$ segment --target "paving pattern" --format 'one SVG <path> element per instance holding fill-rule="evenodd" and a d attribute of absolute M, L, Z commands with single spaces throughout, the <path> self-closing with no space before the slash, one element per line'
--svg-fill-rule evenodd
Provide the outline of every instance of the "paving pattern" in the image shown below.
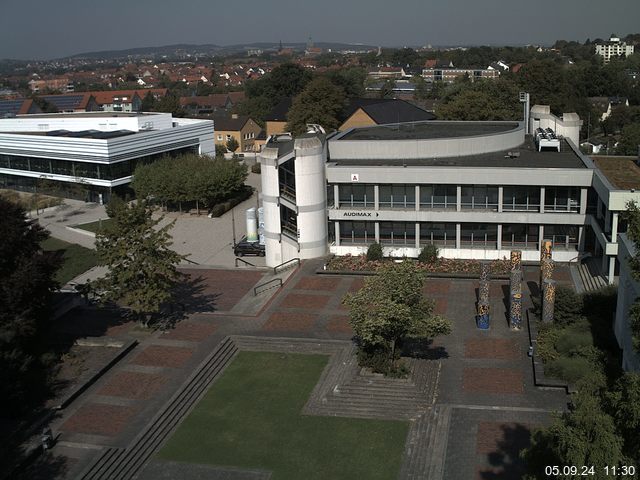
<path fill-rule="evenodd" d="M 262 306 L 252 315 L 234 313 L 252 296 L 252 287 L 261 281 L 265 272 L 193 269 L 207 287 L 200 292 L 216 297 L 214 310 L 187 308 L 188 317 L 167 333 L 157 332 L 142 338 L 139 346 L 73 404 L 53 427 L 62 433 L 56 453 L 68 457 L 69 479 L 84 471 L 84 478 L 132 478 L 134 471 L 146 480 L 163 469 L 152 455 L 234 356 L 236 349 L 266 349 L 270 351 L 317 352 L 331 355 L 331 360 L 304 409 L 306 414 L 406 419 L 410 424 L 400 479 L 467 479 L 520 478 L 523 470 L 516 450 L 527 444 L 530 429 L 549 421 L 549 412 L 567 407 L 564 393 L 534 388 L 530 360 L 526 355 L 529 340 L 525 329 L 517 332 L 508 329 L 505 298 L 506 282 L 492 281 L 490 291 L 492 325 L 489 331 L 476 330 L 474 320 L 478 281 L 430 278 L 425 285 L 425 294 L 434 300 L 436 312 L 444 314 L 455 323 L 452 335 L 421 345 L 429 354 L 410 361 L 411 375 L 407 380 L 393 380 L 361 374 L 355 363 L 347 310 L 341 302 L 344 295 L 363 286 L 362 276 L 327 276 L 314 273 L 322 262 L 304 262 L 282 287 L 266 293 Z M 204 473 L 195 465 L 182 471 L 184 480 L 200 478 L 266 478 L 267 472 L 243 472 L 221 469 Z M 107 409 L 115 414 L 115 424 L 107 427 L 95 413 Z M 525 270 L 526 286 L 532 288 L 538 269 Z M 132 325 L 117 323 L 110 327 L 133 336 Z M 221 362 L 213 358 L 224 349 Z"/>

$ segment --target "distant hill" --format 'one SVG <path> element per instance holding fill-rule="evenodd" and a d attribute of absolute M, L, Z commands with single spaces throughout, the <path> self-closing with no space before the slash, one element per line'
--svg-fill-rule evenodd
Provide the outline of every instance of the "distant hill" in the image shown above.
<path fill-rule="evenodd" d="M 279 43 L 269 42 L 255 42 L 257 43 L 240 44 L 225 46 L 210 44 L 195 45 L 191 44 L 181 44 L 153 47 L 142 47 L 120 50 L 112 50 L 80 53 L 65 57 L 60 60 L 69 59 L 115 59 L 127 57 L 158 56 L 164 56 L 171 57 L 175 56 L 216 55 L 224 55 L 244 52 L 251 49 L 259 49 L 276 51 L 279 47 Z M 315 46 L 325 49 L 340 50 L 366 50 L 378 48 L 370 45 L 327 42 L 315 42 Z M 306 43 L 284 43 L 283 48 L 292 48 L 298 51 L 303 51 L 306 47 Z"/>

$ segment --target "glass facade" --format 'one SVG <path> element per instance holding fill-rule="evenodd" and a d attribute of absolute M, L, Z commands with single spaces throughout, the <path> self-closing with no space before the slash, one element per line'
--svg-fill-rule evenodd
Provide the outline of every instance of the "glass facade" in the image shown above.
<path fill-rule="evenodd" d="M 461 186 L 461 209 L 476 209 L 498 211 L 498 186 L 475 185 L 473 186 Z"/>
<path fill-rule="evenodd" d="M 544 206 L 545 212 L 569 212 L 578 213 L 580 209 L 580 189 L 577 187 L 545 187 L 545 199 Z"/>
<path fill-rule="evenodd" d="M 279 186 L 281 195 L 289 198 L 295 202 L 296 196 L 295 167 L 295 160 L 291 159 L 278 167 Z"/>
<path fill-rule="evenodd" d="M 454 185 L 420 185 L 420 209 L 457 209 L 457 187 Z"/>
<path fill-rule="evenodd" d="M 540 187 L 530 186 L 532 187 L 522 186 L 505 186 L 503 189 L 503 202 L 502 207 L 503 211 L 540 211 Z"/>
<path fill-rule="evenodd" d="M 341 244 L 347 244 L 366 245 L 375 242 L 375 222 L 356 222 L 346 221 L 344 222 L 340 222 L 340 240 Z"/>
<path fill-rule="evenodd" d="M 395 185 L 379 185 L 379 208 L 388 208 L 411 209 L 415 209 L 415 186 L 413 185 L 393 184 Z"/>
<path fill-rule="evenodd" d="M 544 238 L 552 240 L 554 249 L 563 250 L 578 250 L 578 243 L 579 227 L 574 225 L 544 225 Z"/>
<path fill-rule="evenodd" d="M 476 248 L 497 249 L 497 224 L 463 223 L 461 226 L 461 248 Z"/>
<path fill-rule="evenodd" d="M 420 244 L 423 245 L 431 244 L 439 246 L 454 248 L 456 247 L 456 223 L 420 223 L 419 227 L 420 229 Z"/>
<path fill-rule="evenodd" d="M 197 147 L 189 147 L 118 162 L 105 164 L 93 162 L 87 162 L 9 155 L 0 154 L 0 168 L 59 175 L 107 180 L 114 180 L 128 177 L 132 175 L 137 165 L 151 163 L 166 156 L 174 156 L 185 153 L 197 153 Z"/>
<path fill-rule="evenodd" d="M 380 230 L 380 244 L 393 245 L 415 247 L 415 223 L 403 222 L 380 222 L 379 232 Z"/>
<path fill-rule="evenodd" d="M 518 224 L 502 224 L 502 236 L 501 240 L 503 249 L 512 249 L 537 250 L 538 248 L 539 236 L 539 229 L 538 225 Z"/>
<path fill-rule="evenodd" d="M 344 184 L 339 186 L 339 207 L 353 207 L 374 208 L 375 204 L 374 193 L 374 185 L 360 184 Z"/>

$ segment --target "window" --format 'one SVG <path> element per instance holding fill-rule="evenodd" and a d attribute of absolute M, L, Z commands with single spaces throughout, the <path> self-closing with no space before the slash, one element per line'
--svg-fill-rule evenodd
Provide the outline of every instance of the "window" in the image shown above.
<path fill-rule="evenodd" d="M 429 209 L 456 209 L 457 203 L 457 187 L 454 185 L 420 185 L 420 208 Z"/>
<path fill-rule="evenodd" d="M 503 211 L 539 211 L 540 207 L 540 187 L 516 186 L 505 186 L 503 189 Z"/>
<path fill-rule="evenodd" d="M 404 209 L 408 208 L 412 209 L 415 208 L 415 185 L 379 185 L 379 208 L 399 208 Z"/>
<path fill-rule="evenodd" d="M 545 187 L 545 211 L 562 212 L 579 212 L 580 206 L 580 189 L 577 187 Z"/>
<path fill-rule="evenodd" d="M 415 246 L 415 223 L 403 222 L 380 222 L 380 243 L 390 245 Z"/>
<path fill-rule="evenodd" d="M 218 134 L 217 137 L 218 141 L 222 141 L 223 140 L 223 136 L 220 134 Z"/>
<path fill-rule="evenodd" d="M 291 210 L 283 205 L 280 206 L 281 220 L 281 229 L 282 233 L 297 241 L 298 237 L 297 222 L 297 217 L 295 213 Z"/>
<path fill-rule="evenodd" d="M 227 134 L 226 136 L 226 140 L 229 141 L 231 140 L 232 136 L 232 135 Z"/>
<path fill-rule="evenodd" d="M 456 248 L 456 224 L 452 223 L 420 223 L 420 245 L 426 245 L 428 244 Z"/>
<path fill-rule="evenodd" d="M 498 187 L 478 186 L 461 186 L 461 209 L 476 209 L 497 211 L 498 207 Z"/>
<path fill-rule="evenodd" d="M 340 240 L 341 244 L 355 244 L 366 245 L 375 241 L 375 222 L 356 222 L 346 221 L 339 223 L 340 227 Z"/>
<path fill-rule="evenodd" d="M 335 206 L 334 203 L 334 185 L 332 184 L 327 184 L 326 191 L 327 203 L 327 207 L 331 208 Z"/>
<path fill-rule="evenodd" d="M 572 225 L 544 225 L 544 238 L 552 240 L 553 249 L 566 250 L 577 250 L 578 246 L 578 226 Z"/>
<path fill-rule="evenodd" d="M 339 184 L 339 207 L 355 207 L 374 208 L 374 186 L 365 184 Z"/>
<path fill-rule="evenodd" d="M 461 246 L 471 248 L 488 248 L 493 249 L 497 248 L 497 224 L 473 224 L 461 224 Z"/>
<path fill-rule="evenodd" d="M 502 248 L 509 249 L 509 248 L 531 250 L 537 250 L 539 238 L 539 229 L 538 225 L 518 224 L 506 224 L 502 226 Z"/>

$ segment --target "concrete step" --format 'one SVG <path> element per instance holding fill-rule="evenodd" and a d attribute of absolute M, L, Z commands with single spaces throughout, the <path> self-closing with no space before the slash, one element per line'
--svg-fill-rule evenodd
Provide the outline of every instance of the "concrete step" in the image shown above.
<path fill-rule="evenodd" d="M 235 356 L 238 349 L 231 339 L 227 337 L 189 378 L 182 387 L 139 435 L 134 440 L 126 450 L 121 449 L 117 452 L 108 451 L 101 455 L 79 478 L 85 480 L 122 480 L 132 478 L 175 428 L 206 391 L 212 382 L 220 375 Z"/>

